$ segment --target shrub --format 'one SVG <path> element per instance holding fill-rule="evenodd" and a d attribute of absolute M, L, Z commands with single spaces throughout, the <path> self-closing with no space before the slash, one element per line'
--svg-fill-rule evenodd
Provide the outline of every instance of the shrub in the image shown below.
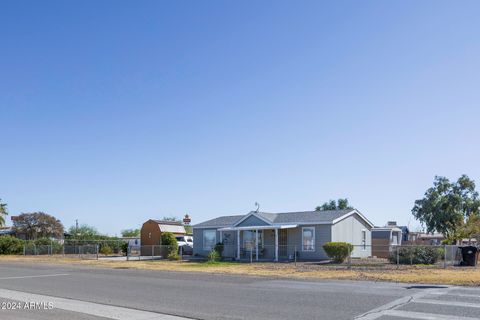
<path fill-rule="evenodd" d="M 219 253 L 215 249 L 211 251 L 210 251 L 208 255 L 208 261 L 211 262 L 216 262 L 220 261 L 221 257 Z"/>
<path fill-rule="evenodd" d="M 19 254 L 23 253 L 23 248 L 24 242 L 21 240 L 14 237 L 8 236 L 1 236 L 0 239 L 0 254 Z"/>
<path fill-rule="evenodd" d="M 108 255 L 113 253 L 113 251 L 111 247 L 107 244 L 102 244 L 100 248 L 99 253 L 100 253 L 104 255 Z"/>
<path fill-rule="evenodd" d="M 220 242 L 215 245 L 214 249 L 219 255 L 221 257 L 224 250 L 224 247 L 223 243 Z"/>
<path fill-rule="evenodd" d="M 121 247 L 121 250 L 123 254 L 128 254 L 128 249 L 129 245 L 128 242 L 123 242 L 125 243 L 122 243 L 120 247 Z"/>
<path fill-rule="evenodd" d="M 443 253 L 443 248 L 441 248 L 430 246 L 410 246 L 408 247 L 398 247 L 391 252 L 389 256 L 389 262 L 396 264 L 397 262 L 397 250 L 398 252 L 398 264 L 435 264 L 441 257 Z"/>
<path fill-rule="evenodd" d="M 161 234 L 161 244 L 162 246 L 166 246 L 167 257 L 172 253 L 174 252 L 178 254 L 178 243 L 173 233 L 169 232 L 166 232 Z"/>
<path fill-rule="evenodd" d="M 353 245 L 349 243 L 343 242 L 328 242 L 323 245 L 323 248 L 328 256 L 336 263 L 341 263 L 345 261 L 345 260 L 353 250 Z"/>
<path fill-rule="evenodd" d="M 170 252 L 167 257 L 167 259 L 172 261 L 176 260 L 180 260 L 180 257 L 176 251 L 174 252 Z"/>

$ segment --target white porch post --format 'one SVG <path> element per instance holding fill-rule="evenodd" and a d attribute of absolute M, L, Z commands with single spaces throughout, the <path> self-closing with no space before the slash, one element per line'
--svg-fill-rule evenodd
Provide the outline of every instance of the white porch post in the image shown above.
<path fill-rule="evenodd" d="M 237 260 L 240 260 L 240 230 L 237 230 Z"/>
<path fill-rule="evenodd" d="M 258 251 L 259 247 L 258 238 L 258 228 L 256 231 L 256 240 L 255 238 L 256 242 L 256 259 L 258 262 L 259 257 L 259 253 Z"/>
<path fill-rule="evenodd" d="M 275 228 L 275 261 L 278 262 L 278 228 Z"/>
<path fill-rule="evenodd" d="M 218 242 L 223 244 L 223 231 L 219 231 L 219 241 L 217 241 L 218 244 Z"/>

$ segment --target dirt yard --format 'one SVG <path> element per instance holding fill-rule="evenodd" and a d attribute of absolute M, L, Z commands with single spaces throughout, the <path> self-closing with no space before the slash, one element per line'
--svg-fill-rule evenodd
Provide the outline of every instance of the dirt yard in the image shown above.
<path fill-rule="evenodd" d="M 44 263 L 84 265 L 106 268 L 123 269 L 134 269 L 163 270 L 185 272 L 201 272 L 275 277 L 276 278 L 303 279 L 343 279 L 418 283 L 464 285 L 476 286 L 480 285 L 480 268 L 452 267 L 445 269 L 435 266 L 401 266 L 398 270 L 395 265 L 389 265 L 372 263 L 372 265 L 358 264 L 353 263 L 352 269 L 347 269 L 346 265 L 334 265 L 300 262 L 296 264 L 292 263 L 253 263 L 221 262 L 212 263 L 204 262 L 172 261 L 159 260 L 149 261 L 122 261 L 100 260 L 82 260 L 74 258 L 48 257 L 0 256 L 0 261 L 23 261 L 27 263 Z"/>

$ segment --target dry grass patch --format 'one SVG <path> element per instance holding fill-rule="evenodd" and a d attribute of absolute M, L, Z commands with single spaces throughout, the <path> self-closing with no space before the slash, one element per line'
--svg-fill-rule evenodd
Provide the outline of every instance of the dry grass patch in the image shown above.
<path fill-rule="evenodd" d="M 86 260 L 74 258 L 52 257 L 1 256 L 0 261 L 27 262 L 92 266 L 97 267 L 120 269 L 133 269 L 190 272 L 199 272 L 259 276 L 293 279 L 338 279 L 384 281 L 412 283 L 444 284 L 457 285 L 480 285 L 480 268 L 452 268 L 444 269 L 427 266 L 402 266 L 397 270 L 395 266 L 381 269 L 367 267 L 347 269 L 343 266 L 322 265 L 306 263 L 297 263 L 297 267 L 292 263 L 259 263 L 217 262 L 212 263 L 204 262 L 170 261 L 163 260 L 145 261 Z"/>

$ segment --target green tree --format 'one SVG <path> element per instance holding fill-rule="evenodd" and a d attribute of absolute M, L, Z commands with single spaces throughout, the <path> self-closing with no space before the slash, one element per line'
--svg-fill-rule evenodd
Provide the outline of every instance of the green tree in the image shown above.
<path fill-rule="evenodd" d="M 178 243 L 176 239 L 174 234 L 170 232 L 165 232 L 161 234 L 161 245 L 164 246 L 168 246 L 167 249 L 167 255 L 173 252 L 177 253 L 178 251 Z"/>
<path fill-rule="evenodd" d="M 122 237 L 139 237 L 140 235 L 140 229 L 126 229 L 121 231 Z"/>
<path fill-rule="evenodd" d="M 179 218 L 174 216 L 165 216 L 161 219 L 164 221 L 180 222 L 181 222 L 183 221 Z"/>
<path fill-rule="evenodd" d="M 7 204 L 6 203 L 2 203 L 0 198 L 0 227 L 5 226 L 5 216 L 8 215 L 7 206 Z"/>
<path fill-rule="evenodd" d="M 71 238 L 79 240 L 93 240 L 101 238 L 101 236 L 95 227 L 87 225 L 88 224 L 83 224 L 78 227 L 78 228 L 75 226 L 71 226 L 68 231 L 68 232 L 71 236 Z"/>
<path fill-rule="evenodd" d="M 416 200 L 412 212 L 413 216 L 417 219 L 427 228 L 427 232 L 440 232 L 450 239 L 458 237 L 458 232 L 466 223 L 470 216 L 480 214 L 480 204 L 479 195 L 475 188 L 475 182 L 465 175 L 463 175 L 455 182 L 450 182 L 446 177 L 435 176 L 433 187 L 429 188 L 425 193 L 423 199 Z"/>
<path fill-rule="evenodd" d="M 193 227 L 190 225 L 184 225 L 185 230 L 187 234 L 193 234 Z"/>
<path fill-rule="evenodd" d="M 317 211 L 337 210 L 342 210 L 353 209 L 353 207 L 349 205 L 349 202 L 347 198 L 341 198 L 337 200 L 338 201 L 332 200 L 326 202 L 320 206 L 318 206 L 314 209 Z"/>
<path fill-rule="evenodd" d="M 34 240 L 40 238 L 50 238 L 52 237 L 59 238 L 63 237 L 64 229 L 63 225 L 59 220 L 52 216 L 43 212 L 36 212 L 32 213 L 23 213 L 17 217 L 13 221 L 13 225 L 14 229 L 17 234 L 24 234 L 28 240 Z"/>
<path fill-rule="evenodd" d="M 457 233 L 455 239 L 449 239 L 447 240 L 468 239 L 473 239 L 480 240 L 480 216 L 475 214 L 469 216 L 465 224 L 460 227 L 459 228 L 456 233 Z"/>

